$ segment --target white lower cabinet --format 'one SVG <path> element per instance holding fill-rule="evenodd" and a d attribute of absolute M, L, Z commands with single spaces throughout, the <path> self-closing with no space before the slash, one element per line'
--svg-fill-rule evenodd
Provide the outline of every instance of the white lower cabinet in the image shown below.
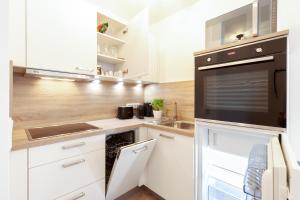
<path fill-rule="evenodd" d="M 34 147 L 29 149 L 29 168 L 31 168 L 35 167 L 49 163 L 83 154 L 93 151 L 99 150 L 105 148 L 105 135 L 98 135 L 90 137 L 89 137 L 71 140 L 47 145 L 38 147 Z"/>
<path fill-rule="evenodd" d="M 50 200 L 54 199 L 97 181 L 104 179 L 105 175 L 105 150 L 103 149 L 70 158 L 48 164 L 32 168 L 29 169 L 29 200 Z"/>
<path fill-rule="evenodd" d="M 193 138 L 154 129 L 140 128 L 135 143 L 121 148 L 115 161 L 107 188 L 107 194 L 105 190 L 105 136 L 101 135 L 95 136 L 53 144 L 12 152 L 11 168 L 12 196 L 11 200 L 73 200 L 77 199 L 90 200 L 113 200 L 139 185 L 145 185 L 162 197 L 168 200 L 192 200 L 193 194 Z"/>
<path fill-rule="evenodd" d="M 97 181 L 97 182 L 87 186 L 79 189 L 71 193 L 58 198 L 55 200 L 105 200 L 105 181 L 103 180 L 101 181 Z"/>
<path fill-rule="evenodd" d="M 147 175 L 146 186 L 158 194 L 162 197 L 168 200 L 192 200 L 193 198 L 193 138 L 158 130 L 152 129 L 148 129 L 148 137 L 153 139 L 157 139 L 156 145 L 149 160 L 147 170 Z"/>
<path fill-rule="evenodd" d="M 27 167 L 28 159 L 27 155 L 28 153 L 27 149 L 21 149 L 23 150 L 12 151 L 10 155 L 10 200 L 27 200 L 27 196 L 28 180 L 27 178 L 28 174 L 28 169 Z"/>

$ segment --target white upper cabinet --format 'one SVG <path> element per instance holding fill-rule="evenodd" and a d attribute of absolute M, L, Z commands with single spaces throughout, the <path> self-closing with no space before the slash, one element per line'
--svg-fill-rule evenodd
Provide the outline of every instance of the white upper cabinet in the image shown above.
<path fill-rule="evenodd" d="M 148 72 L 149 54 L 148 21 L 148 13 L 146 8 L 145 10 L 136 15 L 128 24 L 128 32 L 124 35 L 123 39 L 128 42 L 120 49 L 120 53 L 125 59 L 126 57 L 126 62 L 123 66 L 123 68 L 127 68 L 128 72 L 127 77 L 130 78 L 136 78 L 139 76 L 144 75 Z"/>
<path fill-rule="evenodd" d="M 149 20 L 148 9 L 144 9 L 128 22 L 128 32 L 121 37 L 127 42 L 120 48 L 120 55 L 126 59 L 126 61 L 121 68 L 128 69 L 128 74 L 125 76 L 130 79 L 145 80 L 147 76 L 149 81 L 149 76 L 152 71 L 150 59 L 150 41 L 151 43 L 149 32 Z"/>
<path fill-rule="evenodd" d="M 26 66 L 26 36 L 25 32 L 26 28 L 26 23 L 25 19 L 26 19 L 25 5 L 25 1 L 14 0 L 10 0 L 9 3 L 10 8 L 9 11 L 9 52 L 10 60 L 12 60 L 14 65 L 23 67 Z"/>
<path fill-rule="evenodd" d="M 97 21 L 97 13 L 94 7 L 86 1 L 82 0 L 27 0 L 27 67 L 78 73 L 87 74 L 96 74 L 97 58 L 97 35 L 96 31 Z"/>

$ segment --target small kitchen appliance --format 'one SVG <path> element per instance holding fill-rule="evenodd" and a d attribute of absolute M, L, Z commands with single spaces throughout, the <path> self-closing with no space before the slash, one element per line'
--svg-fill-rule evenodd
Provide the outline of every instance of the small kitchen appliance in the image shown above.
<path fill-rule="evenodd" d="M 211 19 L 206 22 L 206 48 L 213 48 L 222 45 L 234 42 L 246 38 L 254 37 L 276 32 L 277 26 L 277 5 L 276 0 L 256 0 L 251 3 L 230 12 L 224 14 L 215 18 Z"/>
<path fill-rule="evenodd" d="M 136 117 L 139 119 L 144 119 L 145 114 L 144 113 L 144 105 L 139 105 L 137 106 Z"/>
<path fill-rule="evenodd" d="M 120 106 L 119 108 L 118 106 L 117 117 L 117 118 L 122 119 L 132 119 L 134 114 L 133 113 L 133 107 L 131 106 Z"/>
<path fill-rule="evenodd" d="M 153 117 L 153 109 L 151 103 L 147 102 L 148 103 L 144 103 L 144 116 L 147 117 Z"/>

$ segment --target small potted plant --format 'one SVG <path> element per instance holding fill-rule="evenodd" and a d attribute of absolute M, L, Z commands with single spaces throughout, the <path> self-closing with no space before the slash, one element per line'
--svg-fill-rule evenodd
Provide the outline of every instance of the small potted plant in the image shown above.
<path fill-rule="evenodd" d="M 162 99 L 153 99 L 152 103 L 151 103 L 153 110 L 154 118 L 157 119 L 161 119 L 162 115 L 162 111 L 164 107 L 164 100 Z"/>

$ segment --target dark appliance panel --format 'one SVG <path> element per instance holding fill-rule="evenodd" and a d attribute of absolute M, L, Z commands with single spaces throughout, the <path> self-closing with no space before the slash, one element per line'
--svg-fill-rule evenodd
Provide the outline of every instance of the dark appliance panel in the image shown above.
<path fill-rule="evenodd" d="M 242 123 L 286 128 L 286 38 L 282 38 L 274 40 L 242 47 L 232 50 L 228 50 L 197 57 L 195 59 L 196 68 L 195 69 L 195 117 L 203 119 Z M 213 64 L 208 64 L 204 57 L 214 59 Z"/>
<path fill-rule="evenodd" d="M 117 118 L 122 119 L 132 119 L 134 114 L 133 113 L 133 107 L 131 106 L 122 106 L 118 107 L 118 109 Z"/>
<path fill-rule="evenodd" d="M 153 117 L 153 109 L 151 103 L 144 103 L 144 116 L 147 117 Z"/>

